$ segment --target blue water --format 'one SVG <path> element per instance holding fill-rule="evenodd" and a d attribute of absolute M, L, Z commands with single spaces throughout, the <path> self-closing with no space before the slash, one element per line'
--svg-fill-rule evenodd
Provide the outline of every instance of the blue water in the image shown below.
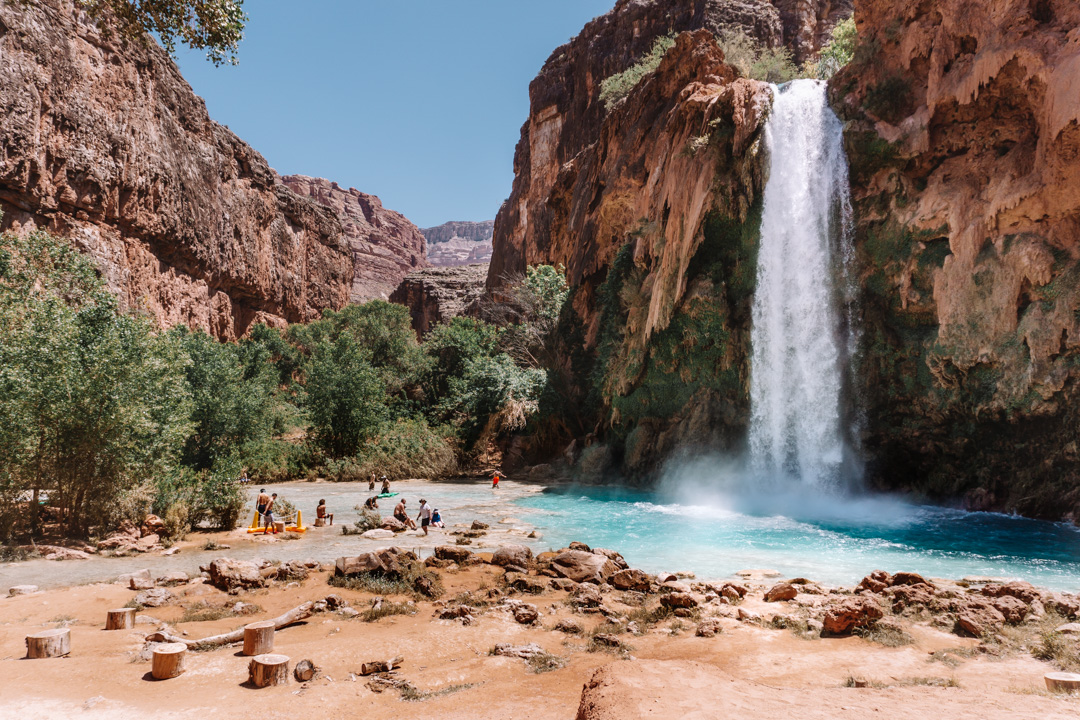
<path fill-rule="evenodd" d="M 556 549 L 573 540 L 620 551 L 632 565 L 651 572 L 689 570 L 704 578 L 726 577 L 741 569 L 765 568 L 830 584 L 853 584 L 872 570 L 915 571 L 927 576 L 957 579 L 974 575 L 1019 578 L 1054 590 L 1080 590 L 1080 531 L 1071 526 L 990 513 L 971 513 L 939 507 L 915 505 L 890 497 L 839 497 L 799 491 L 732 495 L 690 491 L 639 492 L 624 489 L 575 487 L 549 490 L 517 501 L 522 510 L 517 516 L 543 529 L 545 543 Z"/>

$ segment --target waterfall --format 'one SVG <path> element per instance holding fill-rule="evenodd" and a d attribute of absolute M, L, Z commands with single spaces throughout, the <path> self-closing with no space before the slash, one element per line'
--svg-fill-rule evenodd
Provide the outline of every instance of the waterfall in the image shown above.
<path fill-rule="evenodd" d="M 799 79 L 774 90 L 774 104 L 765 129 L 769 168 L 764 200 L 756 286 L 752 314 L 750 462 L 754 471 L 771 476 L 787 476 L 814 487 L 837 486 L 844 473 L 846 435 L 843 405 L 844 376 L 854 341 L 843 311 L 852 292 L 847 272 L 851 251 L 851 214 L 846 157 L 842 145 L 842 125 L 826 103 L 824 82 Z"/>

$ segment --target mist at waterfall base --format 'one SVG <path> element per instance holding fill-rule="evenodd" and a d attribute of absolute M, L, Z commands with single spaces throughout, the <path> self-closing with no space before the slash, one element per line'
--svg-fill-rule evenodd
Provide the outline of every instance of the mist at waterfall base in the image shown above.
<path fill-rule="evenodd" d="M 774 104 L 765 128 L 770 170 L 765 190 L 751 337 L 751 414 L 746 458 L 701 457 L 671 464 L 653 491 L 590 487 L 553 490 L 521 501 L 530 522 L 542 528 L 551 547 L 561 547 L 575 540 L 620 551 L 632 565 L 651 572 L 692 571 L 702 578 L 724 578 L 741 569 L 764 568 L 832 584 L 853 584 L 875 569 L 918 572 L 925 576 L 958 579 L 973 575 L 1023 579 L 1052 589 L 1075 590 L 1080 586 L 1080 532 L 1070 526 L 1001 515 L 914 504 L 897 498 L 858 492 L 861 469 L 851 443 L 856 436 L 844 398 L 857 339 L 852 310 L 855 296 L 849 265 L 853 254 L 849 186 L 841 123 L 827 105 L 823 83 L 801 79 L 774 90 Z"/>

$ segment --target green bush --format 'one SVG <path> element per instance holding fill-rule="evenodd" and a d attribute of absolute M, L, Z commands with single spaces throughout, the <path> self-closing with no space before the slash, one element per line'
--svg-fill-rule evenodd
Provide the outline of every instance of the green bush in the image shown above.
<path fill-rule="evenodd" d="M 754 38 L 737 29 L 727 29 L 718 34 L 717 41 L 724 53 L 725 61 L 737 70 L 741 76 L 765 82 L 779 84 L 800 77 L 799 69 L 792 59 L 791 52 L 785 47 L 770 48 L 761 44 Z"/>
<path fill-rule="evenodd" d="M 602 83 L 599 98 L 609 110 L 629 94 L 638 83 L 647 75 L 655 71 L 659 66 L 664 56 L 675 44 L 675 39 L 673 35 L 668 35 L 655 40 L 650 52 L 639 61 L 626 70 L 604 79 Z"/>
<path fill-rule="evenodd" d="M 819 79 L 827 80 L 853 59 L 858 38 L 854 17 L 850 17 L 839 23 L 833 28 L 829 42 L 821 49 L 813 66 L 814 75 Z"/>

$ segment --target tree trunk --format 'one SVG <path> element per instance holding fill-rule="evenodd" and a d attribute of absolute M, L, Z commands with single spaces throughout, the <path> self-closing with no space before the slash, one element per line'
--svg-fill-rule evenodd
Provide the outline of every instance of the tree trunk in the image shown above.
<path fill-rule="evenodd" d="M 249 679 L 251 683 L 260 688 L 275 685 L 283 685 L 288 683 L 288 666 L 290 657 L 277 654 L 264 654 L 253 657 L 249 664 Z"/>
<path fill-rule="evenodd" d="M 134 627 L 135 613 L 135 608 L 118 608 L 120 609 L 108 610 L 107 615 L 106 630 L 116 630 L 131 629 Z"/>
<path fill-rule="evenodd" d="M 187 646 L 181 643 L 167 643 L 156 646 L 153 651 L 152 668 L 151 672 L 153 677 L 159 681 L 176 677 L 183 673 Z"/>
<path fill-rule="evenodd" d="M 267 654 L 273 652 L 275 625 L 273 621 L 261 621 L 245 625 L 243 635 L 244 639 L 243 651 L 244 655 L 253 656 Z"/>
<path fill-rule="evenodd" d="M 1080 690 L 1080 674 L 1063 672 L 1054 672 L 1043 676 L 1047 687 L 1050 692 L 1075 692 Z"/>
<path fill-rule="evenodd" d="M 70 629 L 64 628 L 47 630 L 27 636 L 25 641 L 27 648 L 27 658 L 45 658 L 66 656 L 70 653 Z"/>
<path fill-rule="evenodd" d="M 377 673 L 389 672 L 401 665 L 404 659 L 401 655 L 388 660 L 374 661 L 363 663 L 361 667 L 361 675 L 369 675 Z"/>
<path fill-rule="evenodd" d="M 245 628 L 241 628 L 235 631 L 198 640 L 190 640 L 163 632 L 150 633 L 145 639 L 150 642 L 177 642 L 184 643 L 190 649 L 202 650 L 221 645 L 238 642 L 244 639 Z M 305 619 L 312 614 L 313 601 L 309 601 L 272 620 L 275 629 L 279 629 Z"/>

